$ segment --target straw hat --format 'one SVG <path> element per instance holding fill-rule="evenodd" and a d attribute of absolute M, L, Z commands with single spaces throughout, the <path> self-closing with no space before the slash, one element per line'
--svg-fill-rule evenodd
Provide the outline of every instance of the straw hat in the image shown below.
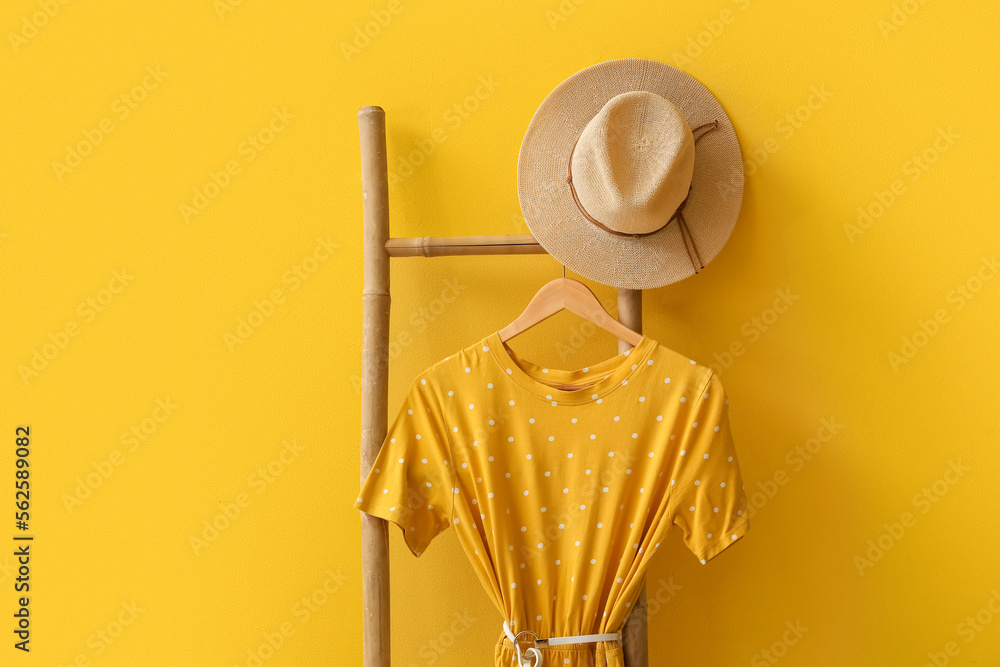
<path fill-rule="evenodd" d="M 654 288 L 675 282 L 696 273 L 718 254 L 730 236 L 740 208 L 744 180 L 742 158 L 735 132 L 719 102 L 700 82 L 672 66 L 644 59 L 620 59 L 593 65 L 567 78 L 546 97 L 532 118 L 521 145 L 518 164 L 518 187 L 521 210 L 534 237 L 549 253 L 574 272 L 603 284 L 634 289 Z"/>

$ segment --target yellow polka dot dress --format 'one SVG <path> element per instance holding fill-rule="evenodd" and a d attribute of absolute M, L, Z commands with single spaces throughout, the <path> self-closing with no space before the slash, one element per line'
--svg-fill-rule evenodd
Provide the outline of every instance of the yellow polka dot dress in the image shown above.
<path fill-rule="evenodd" d="M 586 368 L 563 370 L 544 368 L 516 355 L 495 333 L 436 363 L 413 380 L 356 503 L 356 508 L 399 525 L 410 550 L 419 557 L 436 535 L 453 527 L 483 586 L 515 633 L 529 631 L 541 639 L 621 631 L 638 596 L 649 561 L 674 524 L 681 529 L 685 544 L 703 564 L 743 537 L 749 526 L 747 503 L 728 419 L 728 401 L 720 380 L 708 369 L 644 336 L 634 349 Z M 542 647 L 544 665 L 624 667 L 621 642 Z M 497 667 L 515 664 L 514 647 L 501 631 L 495 650 Z"/>

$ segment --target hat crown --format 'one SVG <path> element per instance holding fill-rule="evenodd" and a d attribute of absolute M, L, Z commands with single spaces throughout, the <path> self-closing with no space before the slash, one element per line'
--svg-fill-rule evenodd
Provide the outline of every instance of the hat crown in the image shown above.
<path fill-rule="evenodd" d="M 610 229 L 629 234 L 650 232 L 663 226 L 687 196 L 693 175 L 695 144 L 691 129 L 680 111 L 664 97 L 648 91 L 631 91 L 612 97 L 585 126 L 573 151 L 571 168 L 573 181 L 580 203 L 591 216 Z"/>

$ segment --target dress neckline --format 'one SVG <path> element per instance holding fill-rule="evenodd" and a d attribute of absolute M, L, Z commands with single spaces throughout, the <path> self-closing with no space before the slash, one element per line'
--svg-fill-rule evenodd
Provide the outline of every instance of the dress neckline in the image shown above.
<path fill-rule="evenodd" d="M 572 370 L 548 368 L 535 363 L 517 354 L 500 339 L 498 330 L 481 340 L 482 349 L 500 367 L 503 374 L 510 380 L 539 398 L 549 401 L 552 405 L 602 402 L 604 396 L 615 389 L 626 385 L 636 371 L 647 362 L 647 358 L 658 343 L 647 335 L 643 335 L 638 344 L 629 350 L 589 366 Z M 580 385 L 590 382 L 585 386 L 573 389 L 561 389 L 552 385 Z"/>

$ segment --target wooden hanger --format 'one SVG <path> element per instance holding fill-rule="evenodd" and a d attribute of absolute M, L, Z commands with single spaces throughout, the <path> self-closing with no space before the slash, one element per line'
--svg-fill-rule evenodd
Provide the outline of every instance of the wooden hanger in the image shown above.
<path fill-rule="evenodd" d="M 592 291 L 580 281 L 565 278 L 565 267 L 563 267 L 563 277 L 551 281 L 540 288 L 523 312 L 511 323 L 498 332 L 500 340 L 504 342 L 560 311 L 566 309 L 635 346 L 643 339 L 642 335 L 627 327 L 610 315 Z"/>

